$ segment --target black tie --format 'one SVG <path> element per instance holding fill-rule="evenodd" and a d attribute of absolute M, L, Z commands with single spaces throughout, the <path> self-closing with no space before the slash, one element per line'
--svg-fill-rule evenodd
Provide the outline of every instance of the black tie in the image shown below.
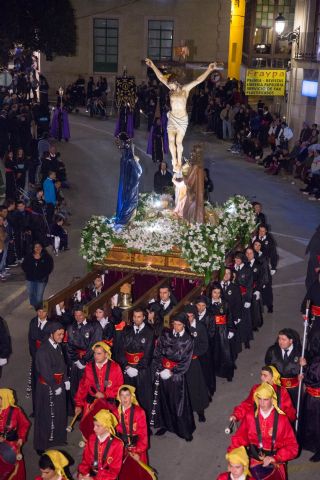
<path fill-rule="evenodd" d="M 288 361 L 289 357 L 288 353 L 289 349 L 285 349 L 284 352 L 284 361 Z"/>

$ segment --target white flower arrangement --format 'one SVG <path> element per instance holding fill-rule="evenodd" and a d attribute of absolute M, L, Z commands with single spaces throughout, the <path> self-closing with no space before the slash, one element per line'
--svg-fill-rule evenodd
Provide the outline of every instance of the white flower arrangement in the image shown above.
<path fill-rule="evenodd" d="M 155 204 L 159 199 L 153 194 L 142 194 L 140 198 L 136 219 L 132 221 L 122 230 L 118 232 L 114 231 L 110 222 L 106 217 L 94 216 L 90 219 L 82 232 L 80 254 L 90 265 L 102 261 L 114 245 L 121 245 L 129 249 L 150 254 L 162 254 L 170 252 L 175 247 L 180 249 L 182 258 L 186 260 L 193 271 L 205 276 L 206 282 L 210 281 L 212 272 L 221 268 L 224 264 L 225 257 L 238 241 L 245 245 L 249 242 L 252 233 L 256 227 L 255 216 L 251 204 L 245 197 L 238 195 L 231 198 L 223 205 L 215 209 L 219 219 L 218 225 L 204 224 L 189 224 L 170 215 L 165 214 L 161 215 L 161 210 L 154 214 Z"/>

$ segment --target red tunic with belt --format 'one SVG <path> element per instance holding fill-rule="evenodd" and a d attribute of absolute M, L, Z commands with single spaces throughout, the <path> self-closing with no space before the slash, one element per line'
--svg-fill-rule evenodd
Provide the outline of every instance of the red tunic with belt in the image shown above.
<path fill-rule="evenodd" d="M 139 459 L 144 463 L 148 463 L 147 457 L 148 441 L 148 434 L 147 429 L 146 416 L 144 410 L 140 406 L 136 405 L 130 407 L 123 412 L 123 418 L 127 435 L 137 436 L 137 440 L 135 446 L 131 447 L 127 447 L 128 451 L 139 455 Z M 122 435 L 125 434 L 122 423 L 121 415 L 117 409 L 117 420 L 118 418 L 117 432 Z M 132 428 L 130 427 L 131 419 L 131 411 L 134 406 L 133 420 L 132 424 Z"/>
<path fill-rule="evenodd" d="M 17 432 L 17 440 L 14 441 L 10 441 L 6 440 L 10 445 L 17 453 L 18 449 L 17 442 L 18 439 L 20 439 L 25 443 L 28 431 L 30 426 L 30 422 L 22 411 L 19 407 L 9 407 L 0 411 L 0 433 L 2 433 L 6 430 L 8 434 L 12 430 Z M 23 459 L 17 462 L 18 466 L 16 474 L 11 479 L 18 480 L 26 480 L 26 475 L 24 461 Z M 9 425 L 7 425 L 7 421 L 9 414 L 11 408 L 12 410 L 11 419 Z"/>
<path fill-rule="evenodd" d="M 124 447 L 122 441 L 115 437 L 113 438 L 106 456 L 105 453 L 110 438 L 109 434 L 106 439 L 100 442 L 95 434 L 91 434 L 84 449 L 82 460 L 78 468 L 79 474 L 85 475 L 89 475 L 95 461 L 97 461 L 96 467 L 97 473 L 95 477 L 96 480 L 116 480 L 120 472 L 122 466 Z M 97 458 L 95 458 L 95 450 L 96 440 L 98 440 L 97 445 Z"/>
<path fill-rule="evenodd" d="M 279 414 L 277 430 L 275 437 L 274 446 L 275 455 L 271 455 L 275 458 L 276 463 L 286 462 L 294 459 L 298 454 L 299 447 L 293 430 L 286 415 Z M 254 412 L 252 411 L 246 414 L 238 430 L 232 437 L 230 446 L 227 451 L 230 451 L 241 446 L 245 446 L 254 445 L 259 448 L 259 443 Z M 262 441 L 262 448 L 265 450 L 271 450 L 272 444 L 272 437 L 274 422 L 275 410 L 274 408 L 266 419 L 261 415 L 259 408 L 258 419 L 260 425 Z M 257 462 L 251 458 L 250 461 L 250 466 L 254 466 Z"/>
<path fill-rule="evenodd" d="M 99 386 L 99 391 L 103 393 L 105 399 L 116 399 L 119 388 L 124 384 L 122 371 L 119 365 L 115 361 L 109 360 L 100 368 L 97 367 L 96 363 L 92 362 L 86 365 L 83 376 L 81 380 L 76 394 L 74 399 L 75 405 L 84 408 L 88 406 L 86 399 L 88 394 L 94 397 L 98 390 L 93 370 L 94 367 L 96 373 Z M 110 361 L 111 363 L 107 384 L 105 387 L 106 374 L 107 366 Z"/>
<path fill-rule="evenodd" d="M 291 423 L 293 423 L 296 419 L 296 410 L 293 405 L 291 398 L 286 388 L 281 386 L 274 385 L 273 386 L 277 395 L 279 408 L 285 413 Z M 254 410 L 255 403 L 253 395 L 256 390 L 261 384 L 255 384 L 252 388 L 247 398 L 237 406 L 234 409 L 232 415 L 236 417 L 237 421 L 241 421 L 244 417 L 246 413 Z M 280 396 L 280 402 L 278 401 Z"/>

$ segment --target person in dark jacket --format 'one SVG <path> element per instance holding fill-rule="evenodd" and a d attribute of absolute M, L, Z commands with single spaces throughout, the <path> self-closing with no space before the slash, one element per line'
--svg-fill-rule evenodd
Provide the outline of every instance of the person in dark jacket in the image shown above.
<path fill-rule="evenodd" d="M 37 315 L 31 319 L 29 326 L 28 337 L 29 348 L 29 352 L 31 357 L 31 388 L 33 408 L 33 413 L 35 409 L 35 393 L 38 375 L 35 366 L 35 362 L 36 354 L 42 343 L 48 339 L 50 335 L 48 329 L 49 325 L 49 321 L 48 314 L 47 310 L 42 303 L 36 306 L 36 311 Z"/>
<path fill-rule="evenodd" d="M 173 330 L 164 330 L 158 341 L 155 349 L 153 363 L 153 371 L 156 379 L 154 397 L 154 407 L 152 411 L 150 425 L 158 428 L 156 435 L 161 436 L 167 431 L 174 433 L 187 441 L 192 441 L 195 428 L 195 424 L 186 379 L 186 374 L 190 366 L 192 360 L 193 350 L 193 337 L 188 333 L 186 329 L 189 322 L 185 314 L 180 313 L 172 318 Z"/>
<path fill-rule="evenodd" d="M 274 345 L 270 346 L 267 351 L 265 357 L 265 361 L 266 365 L 272 365 L 277 368 L 281 375 L 281 385 L 288 389 L 287 390 L 295 407 L 297 406 L 299 383 L 299 379 L 301 352 L 302 351 L 300 338 L 298 333 L 294 330 L 290 328 L 285 328 L 279 331 L 278 338 Z"/>
<path fill-rule="evenodd" d="M 124 330 L 122 338 L 122 349 L 120 362 L 124 375 L 124 382 L 135 387 L 138 401 L 145 411 L 148 419 L 151 413 L 153 397 L 152 387 L 151 366 L 154 348 L 154 332 L 152 328 L 146 321 L 144 312 L 142 308 L 138 307 L 133 310 L 133 320 L 132 325 L 128 325 Z"/>
<path fill-rule="evenodd" d="M 165 162 L 161 162 L 158 171 L 155 173 L 154 178 L 154 191 L 159 194 L 161 194 L 165 193 L 167 188 L 173 186 L 172 181 L 172 175 L 167 169 L 167 163 Z"/>
<path fill-rule="evenodd" d="M 192 305 L 185 306 L 185 312 L 188 318 L 189 323 L 188 328 L 190 333 L 193 338 L 194 342 L 192 359 L 188 370 L 186 374 L 186 378 L 189 391 L 190 399 L 193 411 L 198 413 L 199 422 L 205 422 L 206 420 L 204 412 L 209 405 L 209 394 L 199 357 L 205 355 L 209 348 L 209 340 L 207 330 L 204 324 L 198 320 L 198 314 L 196 306 Z"/>
<path fill-rule="evenodd" d="M 11 343 L 11 339 L 8 327 L 5 321 L 1 316 L 0 319 L 0 379 L 1 377 L 2 371 L 2 367 L 7 364 L 8 359 L 12 351 Z"/>
<path fill-rule="evenodd" d="M 53 270 L 53 260 L 51 256 L 43 247 L 43 246 L 40 242 L 35 243 L 31 254 L 26 255 L 21 265 L 26 277 L 28 291 L 30 304 L 34 307 L 43 302 L 44 289 L 45 291 L 49 276 Z"/>

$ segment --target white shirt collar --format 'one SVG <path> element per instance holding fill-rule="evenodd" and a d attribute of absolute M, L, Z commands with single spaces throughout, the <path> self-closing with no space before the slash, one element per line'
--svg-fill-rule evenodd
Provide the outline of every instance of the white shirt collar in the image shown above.
<path fill-rule="evenodd" d="M 182 337 L 184 335 L 185 331 L 185 330 L 184 328 L 181 332 L 177 332 L 173 331 L 175 337 Z"/>
<path fill-rule="evenodd" d="M 108 432 L 106 433 L 105 434 L 101 436 L 97 436 L 98 439 L 101 443 L 105 441 L 110 435 Z"/>
<path fill-rule="evenodd" d="M 206 308 L 202 313 L 198 313 L 198 317 L 200 320 L 204 317 L 206 313 Z"/>
<path fill-rule="evenodd" d="M 139 332 L 142 331 L 142 330 L 145 326 L 145 322 L 144 322 L 139 326 L 134 325 L 134 328 L 135 332 Z"/>
<path fill-rule="evenodd" d="M 265 235 L 261 237 L 258 237 L 260 241 L 264 241 L 266 239 L 266 235 Z"/>
<path fill-rule="evenodd" d="M 236 480 L 244 480 L 246 479 L 246 475 L 244 474 L 243 474 Z M 231 474 L 230 475 L 231 480 L 235 480 L 234 476 Z"/>
<path fill-rule="evenodd" d="M 196 328 L 196 319 L 195 319 L 190 323 L 190 327 L 195 328 Z"/>
<path fill-rule="evenodd" d="M 260 409 L 262 408 L 259 409 L 261 415 L 264 419 L 268 418 L 272 411 L 273 411 L 274 407 L 272 406 L 270 410 L 268 412 L 264 412 Z"/>
<path fill-rule="evenodd" d="M 254 257 L 250 262 L 251 267 L 252 267 L 255 261 Z"/>
<path fill-rule="evenodd" d="M 40 328 L 42 330 L 47 322 L 48 321 L 47 318 L 44 320 L 40 320 L 38 316 L 38 328 Z"/>
<path fill-rule="evenodd" d="M 49 337 L 49 341 L 54 348 L 57 349 L 58 345 L 55 341 L 50 338 Z"/>
<path fill-rule="evenodd" d="M 217 303 L 221 304 L 220 303 L 222 302 L 221 297 L 217 300 L 216 300 L 212 298 L 212 304 Z"/>
<path fill-rule="evenodd" d="M 169 306 L 170 302 L 170 299 L 165 302 L 162 301 L 160 302 L 164 309 L 165 309 Z"/>
<path fill-rule="evenodd" d="M 103 318 L 100 320 L 98 320 L 102 328 L 104 329 L 105 327 L 109 322 L 108 318 Z"/>
<path fill-rule="evenodd" d="M 293 349 L 293 344 L 287 349 L 286 350 L 288 350 L 288 356 L 290 355 Z M 282 351 L 282 356 L 284 357 L 285 354 L 285 349 L 281 349 Z"/>
<path fill-rule="evenodd" d="M 108 361 L 108 359 L 107 359 L 101 364 L 98 364 L 96 363 L 94 364 L 98 367 L 97 368 L 101 369 Z"/>

